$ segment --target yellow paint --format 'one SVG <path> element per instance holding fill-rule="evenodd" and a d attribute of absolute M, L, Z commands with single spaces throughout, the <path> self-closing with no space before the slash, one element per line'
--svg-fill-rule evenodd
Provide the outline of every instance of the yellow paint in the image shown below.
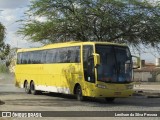
<path fill-rule="evenodd" d="M 124 45 L 117 44 L 105 42 L 69 42 L 65 43 L 61 43 L 48 45 L 40 48 L 20 49 L 16 52 L 21 52 L 32 51 L 49 49 L 73 46 L 80 46 L 81 52 L 80 54 L 81 58 L 81 62 L 79 63 L 65 63 L 45 64 L 16 64 L 15 71 L 15 78 L 16 86 L 19 86 L 24 85 L 24 81 L 27 80 L 29 84 L 33 79 L 35 85 L 40 86 L 38 85 L 49 86 L 60 87 L 65 88 L 69 88 L 70 92 L 70 94 L 74 94 L 74 88 L 76 83 L 80 84 L 82 88 L 82 92 L 84 96 L 99 97 L 127 97 L 131 95 L 132 95 L 133 91 L 132 89 L 129 89 L 125 86 L 128 84 L 103 83 L 105 82 L 96 81 L 95 83 L 86 82 L 84 79 L 83 66 L 83 60 L 82 53 L 83 45 L 93 45 L 93 46 L 97 43 L 107 45 L 111 45 L 126 46 Z M 106 86 L 106 88 L 98 88 L 97 85 L 98 84 Z M 95 78 L 97 78 L 97 74 L 96 73 Z M 95 52 L 95 47 L 94 50 Z"/>

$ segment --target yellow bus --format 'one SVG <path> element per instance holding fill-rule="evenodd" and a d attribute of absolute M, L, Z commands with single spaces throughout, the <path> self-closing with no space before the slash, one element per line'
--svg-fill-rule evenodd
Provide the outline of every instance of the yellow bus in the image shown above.
<path fill-rule="evenodd" d="M 17 50 L 17 61 L 15 69 L 15 83 L 17 87 L 24 88 L 26 93 L 30 94 L 36 94 L 39 92 L 43 91 L 61 93 L 68 94 L 72 94 L 76 96 L 78 100 L 82 101 L 85 96 L 94 97 L 103 97 L 109 102 L 113 101 L 116 98 L 127 97 L 132 96 L 133 92 L 133 66 L 132 57 L 129 48 L 125 45 L 118 44 L 106 42 L 68 42 L 64 43 L 59 43 L 47 45 L 43 47 L 38 48 L 22 49 Z"/>

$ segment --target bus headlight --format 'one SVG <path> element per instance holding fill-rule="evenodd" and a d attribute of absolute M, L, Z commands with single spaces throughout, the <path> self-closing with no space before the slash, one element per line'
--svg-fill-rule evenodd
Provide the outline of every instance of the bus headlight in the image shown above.
<path fill-rule="evenodd" d="M 104 89 L 108 88 L 104 85 L 96 84 L 96 87 Z"/>

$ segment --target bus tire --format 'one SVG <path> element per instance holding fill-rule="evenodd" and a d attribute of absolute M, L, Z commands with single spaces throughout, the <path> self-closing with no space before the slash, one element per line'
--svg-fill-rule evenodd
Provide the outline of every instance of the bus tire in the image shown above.
<path fill-rule="evenodd" d="M 24 85 L 25 92 L 28 94 L 32 93 L 31 92 L 30 87 L 27 81 L 26 81 Z"/>
<path fill-rule="evenodd" d="M 109 97 L 104 99 L 107 101 L 105 102 L 109 103 L 113 103 L 115 99 L 114 97 Z"/>
<path fill-rule="evenodd" d="M 32 81 L 30 85 L 31 93 L 31 94 L 36 95 L 37 93 L 37 91 L 35 89 L 35 85 L 33 81 Z"/>
<path fill-rule="evenodd" d="M 84 99 L 83 95 L 82 94 L 82 90 L 80 85 L 79 84 L 76 88 L 76 97 L 78 101 L 83 101 Z"/>

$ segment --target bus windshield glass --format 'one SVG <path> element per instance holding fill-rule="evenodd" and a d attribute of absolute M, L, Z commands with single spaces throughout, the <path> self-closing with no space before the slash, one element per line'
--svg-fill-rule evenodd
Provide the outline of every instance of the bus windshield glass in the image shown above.
<path fill-rule="evenodd" d="M 128 47 L 122 46 L 104 45 L 96 45 L 96 54 L 97 52 L 100 56 L 100 59 L 101 63 L 98 67 L 97 72 L 98 70 L 98 81 L 106 82 L 123 83 L 127 83 L 132 81 L 132 58 Z"/>

